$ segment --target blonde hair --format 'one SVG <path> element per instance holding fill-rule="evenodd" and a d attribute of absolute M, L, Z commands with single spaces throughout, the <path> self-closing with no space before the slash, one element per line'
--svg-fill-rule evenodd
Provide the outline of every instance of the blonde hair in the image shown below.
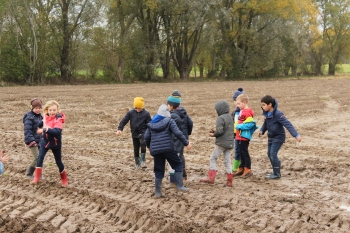
<path fill-rule="evenodd" d="M 60 111 L 60 106 L 58 102 L 54 100 L 50 100 L 46 102 L 43 108 L 43 113 L 46 114 L 48 113 L 48 108 L 52 106 L 56 105 L 58 110 L 58 114 Z"/>
<path fill-rule="evenodd" d="M 249 99 L 249 97 L 245 94 L 241 94 L 237 97 L 236 101 L 239 100 L 242 102 L 244 102 L 248 103 Z"/>

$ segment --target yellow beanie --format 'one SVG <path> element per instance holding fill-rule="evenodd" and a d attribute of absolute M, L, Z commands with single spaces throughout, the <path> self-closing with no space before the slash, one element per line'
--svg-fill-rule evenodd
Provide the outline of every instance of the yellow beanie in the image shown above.
<path fill-rule="evenodd" d="M 135 97 L 134 100 L 134 108 L 136 108 L 140 109 L 144 108 L 144 99 L 141 97 Z"/>

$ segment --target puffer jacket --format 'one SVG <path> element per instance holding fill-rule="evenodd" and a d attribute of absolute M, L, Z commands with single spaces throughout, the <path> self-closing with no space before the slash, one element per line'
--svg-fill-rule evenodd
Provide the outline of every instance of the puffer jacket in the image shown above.
<path fill-rule="evenodd" d="M 40 146 L 44 146 L 45 148 L 52 149 L 57 149 L 62 147 L 62 135 L 63 123 L 65 122 L 66 118 L 65 114 L 61 112 L 56 115 L 57 116 L 52 116 L 46 115 L 44 119 L 45 123 L 45 124 L 48 128 L 47 131 L 42 134 L 40 142 Z M 39 125 L 39 128 L 42 128 L 44 124 L 43 120 Z"/>
<path fill-rule="evenodd" d="M 165 118 L 153 123 L 149 123 L 146 131 L 144 137 L 146 145 L 150 150 L 150 154 L 154 156 L 155 155 L 174 151 L 174 142 L 172 139 L 172 133 L 186 146 L 190 143 L 188 141 L 183 134 L 176 125 L 175 121 L 170 118 Z"/>
<path fill-rule="evenodd" d="M 146 110 L 142 108 L 142 111 L 138 112 L 134 109 L 128 111 L 121 121 L 118 127 L 118 130 L 124 131 L 123 130 L 126 124 L 130 121 L 130 127 L 133 139 L 134 138 L 139 138 L 140 134 L 144 134 L 147 128 L 147 124 L 151 121 L 150 113 Z"/>
<path fill-rule="evenodd" d="M 228 102 L 224 100 L 220 100 L 215 104 L 215 108 L 218 115 L 218 117 L 216 121 L 216 129 L 214 135 L 216 138 L 215 144 L 222 147 L 227 148 L 233 148 L 234 133 L 233 129 L 234 123 L 232 118 L 229 112 L 230 108 Z"/>
<path fill-rule="evenodd" d="M 43 118 L 41 114 L 36 114 L 32 111 L 30 111 L 23 115 L 24 133 L 24 140 L 26 145 L 28 145 L 32 142 L 35 141 L 38 145 L 41 137 L 41 135 L 36 133 L 38 132 L 37 131 L 39 123 L 41 122 Z"/>
<path fill-rule="evenodd" d="M 268 132 L 268 142 L 271 143 L 284 143 L 286 138 L 286 134 L 284 128 L 285 126 L 290 133 L 293 137 L 297 137 L 299 135 L 292 124 L 290 122 L 278 108 L 278 103 L 276 99 L 275 100 L 275 104 L 274 109 L 271 114 L 263 110 L 264 122 L 260 130 L 263 135 L 267 130 Z"/>
<path fill-rule="evenodd" d="M 249 140 L 251 140 L 254 132 L 259 128 L 256 125 L 256 123 L 253 117 L 248 117 L 242 124 L 238 124 L 236 125 L 237 133 L 241 138 L 245 138 Z"/>

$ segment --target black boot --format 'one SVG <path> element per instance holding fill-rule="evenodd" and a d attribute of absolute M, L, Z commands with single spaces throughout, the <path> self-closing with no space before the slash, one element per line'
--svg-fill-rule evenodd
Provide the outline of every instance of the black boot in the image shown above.
<path fill-rule="evenodd" d="M 141 168 L 140 167 L 140 157 L 134 157 L 135 159 L 136 170 L 137 169 Z"/>
<path fill-rule="evenodd" d="M 25 174 L 28 178 L 33 179 L 34 177 L 33 176 L 35 169 L 35 167 L 29 166 L 28 167 Z"/>
<path fill-rule="evenodd" d="M 280 168 L 281 163 L 280 161 L 276 161 L 272 163 L 273 169 L 273 173 L 268 176 L 267 178 L 272 179 L 279 179 L 281 177 Z"/>
<path fill-rule="evenodd" d="M 184 187 L 183 182 L 183 172 L 175 172 L 175 181 L 177 188 L 177 190 L 182 191 L 189 191 L 189 188 Z"/>
<path fill-rule="evenodd" d="M 141 153 L 141 167 L 143 168 L 147 168 L 146 163 L 145 165 L 146 160 L 145 155 L 146 157 L 146 153 Z"/>
<path fill-rule="evenodd" d="M 155 196 L 156 198 L 160 198 L 163 197 L 162 192 L 162 179 L 155 179 Z"/>

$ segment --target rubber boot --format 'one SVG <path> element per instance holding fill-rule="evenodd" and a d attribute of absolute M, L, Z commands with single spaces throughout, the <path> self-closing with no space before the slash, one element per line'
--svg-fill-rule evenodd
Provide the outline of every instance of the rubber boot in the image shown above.
<path fill-rule="evenodd" d="M 272 163 L 273 167 L 273 173 L 268 176 L 267 178 L 272 179 L 279 179 L 281 177 L 280 168 L 280 163 L 281 165 L 280 161 L 275 161 L 277 162 Z"/>
<path fill-rule="evenodd" d="M 69 186 L 68 185 L 68 179 L 66 174 L 66 170 L 63 170 L 60 174 L 62 186 L 65 187 Z"/>
<path fill-rule="evenodd" d="M 170 183 L 175 184 L 175 173 L 171 171 L 169 173 L 169 177 Z"/>
<path fill-rule="evenodd" d="M 241 162 L 239 161 L 241 160 L 237 160 L 235 159 L 233 163 L 232 170 L 232 172 L 235 172 L 233 173 L 237 172 L 237 171 L 239 167 Z"/>
<path fill-rule="evenodd" d="M 137 169 L 141 168 L 140 167 L 140 157 L 134 157 L 135 159 L 136 170 Z"/>
<path fill-rule="evenodd" d="M 34 184 L 37 184 L 39 182 L 41 177 L 42 169 L 41 167 L 36 167 L 34 175 L 34 178 L 32 182 L 30 183 Z"/>
<path fill-rule="evenodd" d="M 208 175 L 209 176 L 205 179 L 201 179 L 200 182 L 202 182 L 210 184 L 214 184 L 214 182 L 216 175 L 216 170 L 209 170 Z"/>
<path fill-rule="evenodd" d="M 141 167 L 143 168 L 147 168 L 146 163 L 145 165 L 146 160 L 145 155 L 146 157 L 146 153 L 141 153 Z"/>
<path fill-rule="evenodd" d="M 155 179 L 155 196 L 156 198 L 160 198 L 163 197 L 162 192 L 162 179 Z"/>
<path fill-rule="evenodd" d="M 244 171 L 242 175 L 241 174 L 241 178 L 246 178 L 251 176 L 252 175 L 254 174 L 250 171 L 252 170 L 246 167 L 244 167 Z"/>
<path fill-rule="evenodd" d="M 244 173 L 244 169 L 240 167 L 239 167 L 236 173 L 232 174 L 235 176 L 240 176 Z"/>
<path fill-rule="evenodd" d="M 226 186 L 231 187 L 232 187 L 233 174 L 231 173 L 229 174 L 227 174 L 227 181 Z"/>
<path fill-rule="evenodd" d="M 187 173 L 185 167 L 183 169 L 183 180 L 187 180 Z"/>
<path fill-rule="evenodd" d="M 28 178 L 33 179 L 33 175 L 35 170 L 35 167 L 29 166 L 28 167 L 25 174 Z"/>
<path fill-rule="evenodd" d="M 175 179 L 177 190 L 182 191 L 189 191 L 189 188 L 184 187 L 183 182 L 183 172 L 175 172 Z"/>

